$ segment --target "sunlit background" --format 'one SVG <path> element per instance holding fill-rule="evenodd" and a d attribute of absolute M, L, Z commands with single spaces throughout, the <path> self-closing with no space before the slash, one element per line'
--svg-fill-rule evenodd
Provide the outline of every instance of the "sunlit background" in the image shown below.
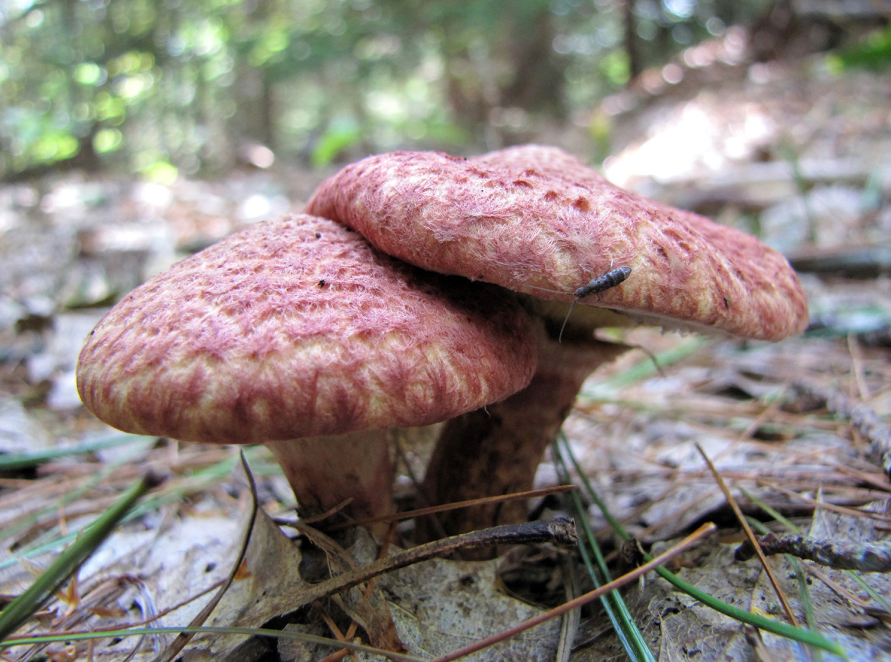
<path fill-rule="evenodd" d="M 622 89 L 635 75 L 704 40 L 726 36 L 728 26 L 752 22 L 774 4 L 765 0 L 742 3 L 726 0 L 515 0 L 427 1 L 367 0 L 9 0 L 0 6 L 0 177 L 17 177 L 54 163 L 71 161 L 85 169 L 122 168 L 163 183 L 178 176 L 219 172 L 244 163 L 266 168 L 276 160 L 320 166 L 372 152 L 402 148 L 436 148 L 466 154 L 547 136 L 568 125 L 587 142 L 576 147 L 601 160 L 610 151 L 608 115 L 595 111 L 601 101 Z M 665 81 L 682 74 L 659 69 Z"/>

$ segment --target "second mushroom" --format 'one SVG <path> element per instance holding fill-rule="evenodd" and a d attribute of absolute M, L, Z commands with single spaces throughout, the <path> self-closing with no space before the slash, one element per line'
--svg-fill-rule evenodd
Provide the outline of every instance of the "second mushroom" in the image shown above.
<path fill-rule="evenodd" d="M 592 331 L 598 327 L 648 323 L 674 329 L 717 332 L 747 338 L 775 340 L 803 331 L 808 319 L 806 300 L 793 270 L 781 255 L 750 236 L 691 213 L 667 207 L 620 189 L 561 149 L 531 145 L 503 150 L 471 159 L 461 159 L 438 153 L 400 152 L 370 157 L 347 167 L 321 185 L 306 210 L 344 223 L 362 233 L 376 248 L 425 269 L 494 283 L 522 294 L 526 307 L 544 319 L 546 331 L 539 336 L 539 367 L 529 387 L 497 405 L 453 419 L 444 430 L 430 462 L 423 487 L 429 500 L 441 503 L 530 489 L 541 456 L 568 414 L 583 380 L 597 367 L 626 348 L 596 341 Z M 495 506 L 451 512 L 443 522 L 450 534 L 523 518 L 524 511 Z M 559 343 L 561 326 L 578 288 L 620 266 L 631 270 L 623 283 L 580 300 Z"/>

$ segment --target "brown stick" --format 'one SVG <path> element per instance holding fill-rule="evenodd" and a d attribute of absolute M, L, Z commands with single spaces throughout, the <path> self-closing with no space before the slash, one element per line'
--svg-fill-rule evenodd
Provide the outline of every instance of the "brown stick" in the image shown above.
<path fill-rule="evenodd" d="M 538 521 L 514 525 L 506 525 L 459 535 L 418 546 L 345 572 L 322 582 L 308 586 L 306 593 L 301 597 L 303 605 L 348 589 L 384 573 L 437 557 L 448 556 L 452 553 L 503 544 L 524 544 L 538 542 L 549 542 L 571 547 L 578 543 L 574 520 L 563 518 L 550 521 Z"/>

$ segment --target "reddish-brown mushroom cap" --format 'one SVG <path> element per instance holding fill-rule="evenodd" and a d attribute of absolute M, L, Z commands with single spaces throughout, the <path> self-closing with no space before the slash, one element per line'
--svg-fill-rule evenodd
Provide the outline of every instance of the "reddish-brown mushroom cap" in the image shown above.
<path fill-rule="evenodd" d="M 252 226 L 183 261 L 133 291 L 96 326 L 80 354 L 77 375 L 79 392 L 86 406 L 108 424 L 133 432 L 169 436 L 180 440 L 246 444 L 308 436 L 339 434 L 361 429 L 420 425 L 443 420 L 501 398 L 522 388 L 532 376 L 535 350 L 531 326 L 517 306 L 494 287 L 484 291 L 463 280 L 425 273 L 374 251 L 360 236 L 329 220 L 295 215 Z"/>
<path fill-rule="evenodd" d="M 103 421 L 128 432 L 166 436 L 180 440 L 241 444 L 285 441 L 299 449 L 296 439 L 433 423 L 504 398 L 527 385 L 534 371 L 536 349 L 531 320 L 510 297 L 493 286 L 483 290 L 464 279 L 427 273 L 376 252 L 361 236 L 332 221 L 305 215 L 278 218 L 246 229 L 181 262 L 133 291 L 95 327 L 80 354 L 77 372 L 78 389 L 85 405 Z M 272 447 L 280 457 L 282 444 Z"/>
<path fill-rule="evenodd" d="M 718 330 L 748 338 L 777 340 L 803 330 L 807 323 L 807 303 L 794 272 L 780 254 L 750 236 L 691 213 L 664 206 L 614 186 L 592 170 L 558 149 L 526 146 L 465 160 L 438 153 L 401 152 L 370 157 L 347 167 L 321 185 L 306 210 L 338 220 L 359 231 L 380 250 L 427 269 L 487 281 L 541 298 L 569 301 L 577 288 L 618 266 L 631 267 L 633 275 L 623 285 L 581 302 L 618 310 L 650 323 L 701 330 Z"/>
<path fill-rule="evenodd" d="M 470 159 L 474 162 L 479 162 L 489 166 L 502 167 L 521 173 L 529 171 L 539 176 L 545 176 L 560 179 L 569 184 L 582 185 L 587 184 L 598 186 L 608 181 L 602 174 L 582 163 L 579 159 L 559 148 L 549 146 L 532 144 L 511 147 L 487 153 Z"/>

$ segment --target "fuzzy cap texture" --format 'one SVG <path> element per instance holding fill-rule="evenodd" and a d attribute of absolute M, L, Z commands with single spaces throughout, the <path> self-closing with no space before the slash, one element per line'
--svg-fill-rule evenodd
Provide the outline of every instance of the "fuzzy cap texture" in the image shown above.
<path fill-rule="evenodd" d="M 775 341 L 804 330 L 808 320 L 807 303 L 795 273 L 782 255 L 750 236 L 697 215 L 662 205 L 612 185 L 604 177 L 556 147 L 523 146 L 486 154 L 469 160 L 431 152 L 398 152 L 370 157 L 348 166 L 321 185 L 307 206 L 308 212 L 335 219 L 359 231 L 379 250 L 426 269 L 482 280 L 545 299 L 571 301 L 576 289 L 617 267 L 632 267 L 631 276 L 621 285 L 582 299 L 580 303 L 623 311 L 637 319 L 664 326 L 721 331 L 743 337 Z"/>
<path fill-rule="evenodd" d="M 333 221 L 295 214 L 252 226 L 185 260 L 134 290 L 95 327 L 81 352 L 77 370 L 78 389 L 85 405 L 104 422 L 127 432 L 166 436 L 187 441 L 250 443 L 343 433 L 361 429 L 420 425 L 441 421 L 506 397 L 529 384 L 536 362 L 535 334 L 528 316 L 508 293 L 458 278 L 424 272 L 375 251 L 360 235 Z"/>

